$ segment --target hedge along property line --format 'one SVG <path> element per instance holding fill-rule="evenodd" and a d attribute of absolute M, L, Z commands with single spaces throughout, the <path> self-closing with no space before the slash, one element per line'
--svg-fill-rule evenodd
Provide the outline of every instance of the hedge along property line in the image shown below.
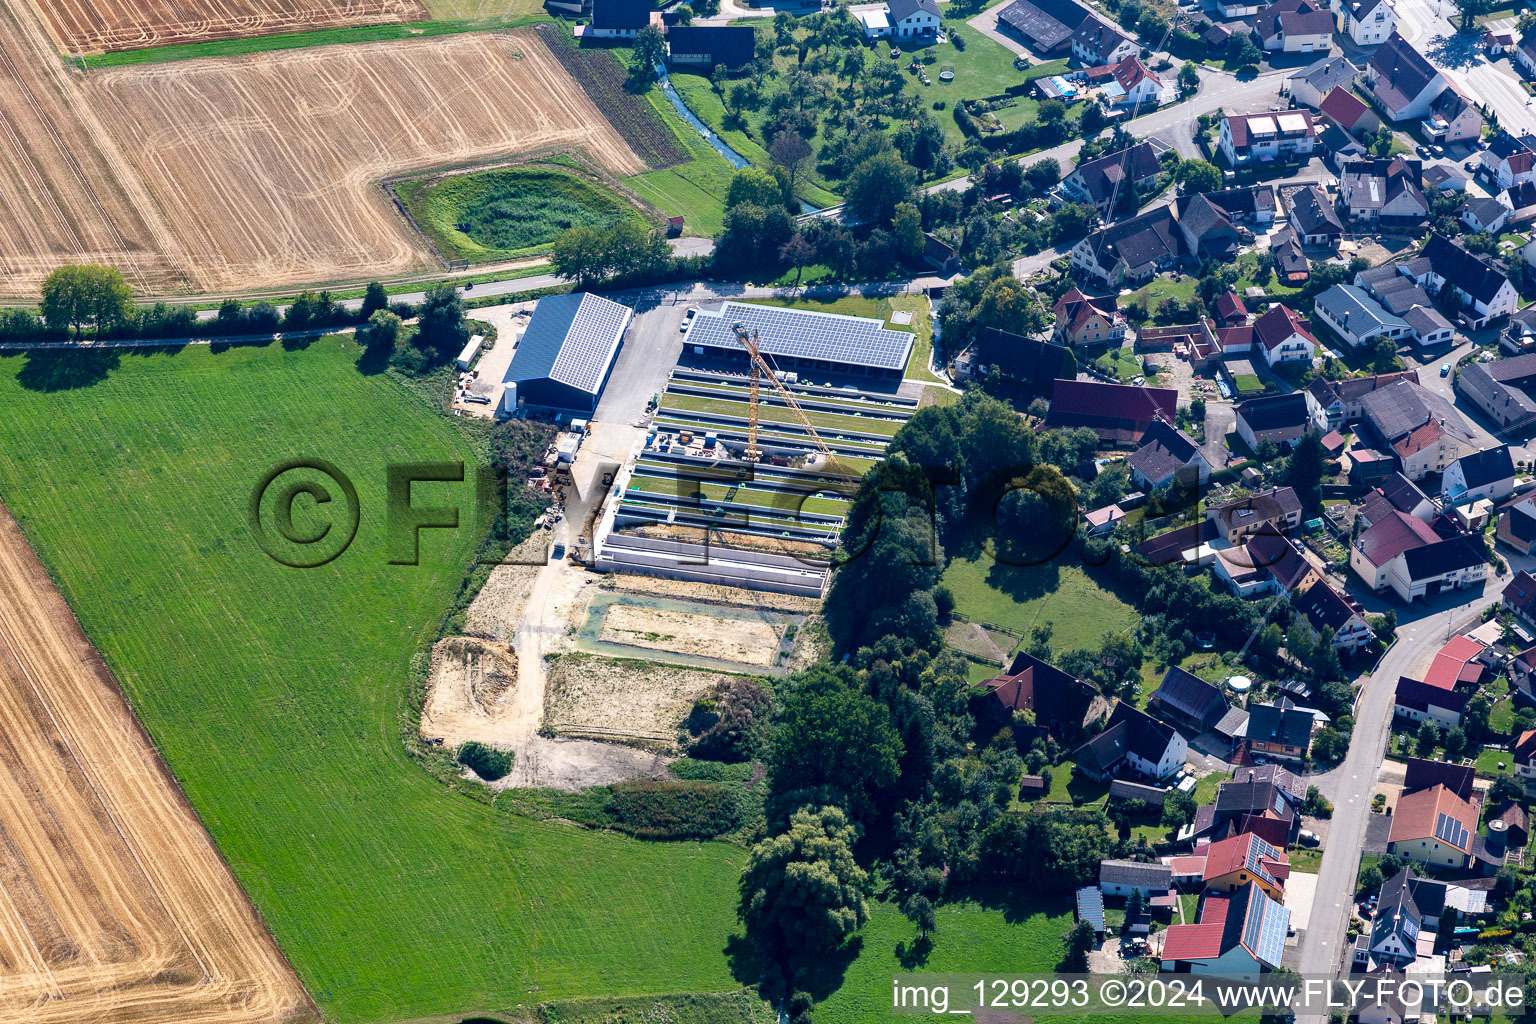
<path fill-rule="evenodd" d="M 276 35 L 227 39 L 88 55 L 76 57 L 82 67 L 88 70 L 331 45 L 404 39 L 513 28 L 550 20 L 549 16 L 541 14 L 508 19 L 436 20 L 365 26 L 346 27 Z"/>

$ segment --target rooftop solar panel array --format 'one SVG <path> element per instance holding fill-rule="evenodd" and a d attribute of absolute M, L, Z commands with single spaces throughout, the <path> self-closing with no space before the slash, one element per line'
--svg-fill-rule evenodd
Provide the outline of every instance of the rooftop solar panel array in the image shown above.
<path fill-rule="evenodd" d="M 1253 932 L 1252 938 L 1246 933 L 1244 943 L 1262 963 L 1278 966 L 1281 962 L 1285 940 L 1289 926 L 1289 912 L 1285 907 L 1255 891 L 1254 897 L 1262 902 L 1250 914 L 1247 928 Z"/>
<path fill-rule="evenodd" d="M 1085 886 L 1076 891 L 1076 902 L 1079 921 L 1089 921 L 1098 932 L 1107 932 L 1101 889 L 1093 886 Z"/>
<path fill-rule="evenodd" d="M 758 346 L 764 356 L 806 359 L 898 370 L 905 367 L 915 337 L 911 333 L 888 330 L 880 320 L 836 314 L 803 311 L 728 301 L 718 313 L 706 309 L 695 317 L 687 332 L 686 343 L 721 348 L 741 348 L 732 325 L 738 321 L 758 333 Z"/>
<path fill-rule="evenodd" d="M 504 380 L 521 382 L 547 377 L 591 394 L 596 394 L 618 347 L 620 337 L 633 311 L 628 307 L 589 292 L 541 298 L 522 337 Z"/>
<path fill-rule="evenodd" d="M 1443 812 L 1437 814 L 1437 820 L 1434 832 L 1435 837 L 1459 849 L 1467 849 L 1468 830 L 1459 820 Z"/>

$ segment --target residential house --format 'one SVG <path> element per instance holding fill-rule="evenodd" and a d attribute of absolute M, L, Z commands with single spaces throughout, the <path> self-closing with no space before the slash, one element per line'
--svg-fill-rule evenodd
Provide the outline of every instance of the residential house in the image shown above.
<path fill-rule="evenodd" d="M 1054 304 L 1055 326 L 1053 340 L 1071 346 L 1106 345 L 1119 346 L 1124 340 L 1127 320 L 1117 309 L 1115 296 L 1089 297 L 1074 286 L 1063 294 Z"/>
<path fill-rule="evenodd" d="M 1262 490 L 1232 501 L 1206 507 L 1205 519 L 1215 525 L 1218 536 L 1224 538 L 1228 544 L 1236 544 L 1244 538 L 1255 534 L 1288 535 L 1300 525 L 1302 510 L 1301 502 L 1294 489 L 1288 486 Z"/>
<path fill-rule="evenodd" d="M 666 37 L 670 62 L 674 64 L 688 64 L 711 69 L 722 64 L 730 71 L 737 71 L 756 58 L 756 34 L 750 25 L 674 25 L 667 28 Z"/>
<path fill-rule="evenodd" d="M 1352 222 L 1401 227 L 1414 227 L 1424 224 L 1430 206 L 1419 185 L 1420 163 L 1399 157 L 1357 160 L 1343 165 L 1340 177 L 1340 205 L 1346 210 Z"/>
<path fill-rule="evenodd" d="M 584 27 L 583 37 L 634 39 L 640 29 L 652 23 L 652 11 L 649 0 L 592 0 L 591 23 Z"/>
<path fill-rule="evenodd" d="M 1300 287 L 1310 278 L 1310 266 L 1294 230 L 1287 225 L 1274 231 L 1270 237 L 1270 251 L 1275 261 L 1275 273 L 1280 282 L 1293 287 Z"/>
<path fill-rule="evenodd" d="M 1476 140 L 1481 137 L 1484 121 L 1474 104 L 1453 85 L 1448 83 L 1444 91 L 1432 102 L 1429 114 L 1421 123 L 1425 135 L 1433 141 L 1447 144 L 1469 140 Z"/>
<path fill-rule="evenodd" d="M 1172 208 L 1165 205 L 1093 232 L 1074 246 L 1071 254 L 1072 266 L 1113 288 L 1126 287 L 1144 283 L 1161 272 L 1170 269 L 1189 252 L 1177 225 Z"/>
<path fill-rule="evenodd" d="M 1218 147 L 1233 168 L 1261 162 L 1292 162 L 1310 157 L 1317 143 L 1317 131 L 1310 111 L 1299 110 L 1276 113 L 1230 115 L 1222 119 L 1218 139 Z"/>
<path fill-rule="evenodd" d="M 1341 86 L 1345 92 L 1360 76 L 1360 69 L 1344 56 L 1333 57 L 1329 56 L 1316 62 L 1287 79 L 1288 90 L 1293 100 L 1303 105 L 1316 109 L 1320 108 L 1324 98 L 1333 90 Z"/>
<path fill-rule="evenodd" d="M 1312 728 L 1316 720 L 1312 711 L 1303 709 L 1266 704 L 1252 704 L 1248 707 L 1249 715 L 1247 738 L 1252 754 L 1299 761 L 1307 757 L 1311 744 Z"/>
<path fill-rule="evenodd" d="M 1507 444 L 1464 455 L 1446 467 L 1442 482 L 1442 494 L 1449 503 L 1457 504 L 1485 499 L 1501 501 L 1514 491 L 1515 469 Z"/>
<path fill-rule="evenodd" d="M 1341 0 L 1337 8 L 1339 12 L 1339 31 L 1350 38 L 1357 46 L 1376 45 L 1384 42 L 1396 31 L 1396 12 L 1390 0 Z"/>
<path fill-rule="evenodd" d="M 1261 184 L 1240 188 L 1227 188 L 1220 191 L 1206 194 L 1207 199 L 1220 209 L 1233 224 L 1249 228 L 1270 224 L 1274 221 L 1276 210 L 1276 195 L 1272 185 Z"/>
<path fill-rule="evenodd" d="M 1206 862 L 1201 878 L 1207 891 L 1230 893 L 1255 881 L 1265 893 L 1277 901 L 1283 901 L 1285 882 L 1290 872 L 1289 860 L 1284 850 L 1271 844 L 1257 834 L 1249 832 L 1212 842 L 1205 849 Z"/>
<path fill-rule="evenodd" d="M 1344 228 L 1332 202 L 1320 188 L 1310 185 L 1299 189 L 1291 195 L 1289 222 L 1304 245 L 1336 247 L 1342 236 Z"/>
<path fill-rule="evenodd" d="M 887 0 L 886 6 L 891 38 L 905 40 L 932 39 L 938 35 L 942 19 L 942 15 L 934 0 Z"/>
<path fill-rule="evenodd" d="M 1362 401 L 1366 395 L 1404 379 L 1417 383 L 1416 371 L 1410 369 L 1371 376 L 1332 381 L 1318 377 L 1307 388 L 1308 405 L 1320 429 L 1335 430 L 1357 422 L 1362 414 Z"/>
<path fill-rule="evenodd" d="M 1521 554 L 1530 555 L 1536 545 L 1536 500 L 1526 497 L 1507 506 L 1500 515 L 1496 529 L 1496 539 Z M 1536 603 L 1536 580 L 1528 592 L 1532 601 Z M 1533 614 L 1531 624 L 1536 626 L 1536 614 Z M 1536 613 L 1536 605 L 1529 610 Z"/>
<path fill-rule="evenodd" d="M 1481 682 L 1485 674 L 1485 666 L 1482 660 L 1486 650 L 1483 644 L 1469 635 L 1457 635 L 1449 639 L 1435 655 L 1424 677 L 1426 684 L 1443 689 L 1474 688 Z M 1438 765 L 1440 762 L 1424 762 L 1428 765 Z"/>
<path fill-rule="evenodd" d="M 1441 590 L 1480 585 L 1487 575 L 1481 552 L 1469 538 L 1460 536 L 1442 539 L 1426 522 L 1394 510 L 1391 514 L 1362 532 L 1350 547 L 1350 567 L 1373 591 L 1381 592 L 1391 588 L 1403 602 L 1437 593 Z"/>
<path fill-rule="evenodd" d="M 1460 220 L 1473 232 L 1483 232 L 1497 237 L 1509 223 L 1514 211 L 1499 199 L 1475 196 L 1464 201 L 1457 211 Z"/>
<path fill-rule="evenodd" d="M 1254 18 L 1254 35 L 1264 50 L 1271 52 L 1296 53 L 1326 53 L 1330 51 L 1334 25 L 1333 16 L 1321 1 L 1315 3 L 1310 0 L 1276 0 Z"/>
<path fill-rule="evenodd" d="M 1191 255 L 1198 261 L 1214 260 L 1220 263 L 1229 262 L 1235 258 L 1240 247 L 1253 238 L 1251 232 L 1240 228 L 1231 221 L 1223 210 L 1206 195 L 1197 194 L 1178 197 L 1176 204 L 1178 225 Z"/>
<path fill-rule="evenodd" d="M 1401 317 L 1408 322 L 1414 342 L 1424 348 L 1454 341 L 1455 327 L 1436 309 L 1429 295 L 1415 279 L 1400 271 L 1406 264 L 1396 264 L 1369 269 L 1356 275 L 1355 284 L 1362 287 L 1388 311 Z M 1428 268 L 1428 261 L 1422 261 L 1422 268 Z M 1409 263 L 1420 264 L 1421 260 L 1415 259 Z"/>
<path fill-rule="evenodd" d="M 1507 316 L 1515 311 L 1519 294 L 1501 270 L 1437 232 L 1432 232 L 1420 255 L 1430 263 L 1430 272 L 1419 282 L 1432 294 L 1438 294 L 1443 287 L 1449 286 L 1459 295 L 1464 315 L 1473 329 L 1480 329 L 1498 317 Z"/>
<path fill-rule="evenodd" d="M 1095 431 L 1103 442 L 1116 445 L 1137 444 L 1156 420 L 1176 421 L 1178 391 L 1173 389 L 1056 379 L 1046 420 L 1047 427 L 1086 427 Z"/>
<path fill-rule="evenodd" d="M 1106 780 L 1128 770 L 1136 775 L 1154 780 L 1165 779 L 1182 769 L 1187 751 L 1187 741 L 1177 730 L 1152 718 L 1122 700 L 1116 704 L 1104 730 L 1077 749 L 1073 754 L 1076 770 L 1095 780 Z"/>
<path fill-rule="evenodd" d="M 1521 733 L 1511 747 L 1511 754 L 1516 774 L 1524 781 L 1528 791 L 1536 782 L 1536 730 L 1529 730 Z"/>
<path fill-rule="evenodd" d="M 1494 187 L 1489 191 L 1501 191 L 1523 183 L 1536 181 L 1536 137 L 1528 135 L 1516 136 L 1500 131 L 1489 140 L 1488 148 L 1479 154 L 1478 175 L 1491 181 Z"/>
<path fill-rule="evenodd" d="M 1160 170 L 1157 152 L 1150 143 L 1142 142 L 1129 148 L 1080 163 L 1062 181 L 1062 189 L 1076 201 L 1094 207 L 1101 217 L 1107 217 L 1112 213 L 1120 193 L 1127 188 L 1133 196 L 1136 189 L 1153 181 Z"/>
<path fill-rule="evenodd" d="M 1290 784 L 1295 781 L 1288 771 L 1285 776 L 1255 774 L 1277 766 L 1268 765 L 1237 769 L 1233 780 L 1219 784 L 1215 802 L 1197 807 L 1195 820 L 1179 834 L 1180 841 L 1213 842 L 1234 835 L 1252 832 L 1260 835 L 1274 846 L 1282 848 L 1293 842 L 1300 827 L 1299 808 L 1304 797 L 1305 785 L 1298 791 Z M 1247 731 L 1247 714 L 1240 709 L 1233 709 L 1228 718 L 1241 713 L 1243 731 Z"/>
<path fill-rule="evenodd" d="M 1317 580 L 1303 590 L 1293 601 L 1295 609 L 1306 621 L 1319 637 L 1328 640 L 1335 649 L 1346 653 L 1363 650 L 1371 643 L 1374 633 L 1364 617 L 1364 609 L 1353 599 L 1339 593 L 1325 580 Z"/>
<path fill-rule="evenodd" d="M 1431 721 L 1442 729 L 1460 726 L 1470 694 L 1464 691 L 1450 690 L 1407 677 L 1400 677 L 1394 697 L 1394 715 L 1411 722 Z"/>
<path fill-rule="evenodd" d="M 1247 599 L 1276 594 L 1287 594 L 1316 580 L 1318 574 L 1286 538 L 1265 533 L 1246 537 L 1235 546 L 1216 548 L 1213 566 L 1215 577 L 1224 582 L 1236 597 Z"/>
<path fill-rule="evenodd" d="M 1246 326 L 1249 322 L 1249 312 L 1241 299 L 1230 289 L 1216 298 L 1213 319 L 1217 327 Z"/>
<path fill-rule="evenodd" d="M 1065 743 L 1073 742 L 1084 733 L 1090 723 L 1100 718 L 1110 707 L 1096 688 L 1023 651 L 1016 653 L 1005 673 L 983 684 L 988 693 L 981 706 L 983 714 L 1000 724 L 1012 724 L 1017 713 L 1026 712 L 1034 715 L 1035 727 Z"/>
<path fill-rule="evenodd" d="M 1203 519 L 1198 522 L 1161 533 L 1136 545 L 1135 553 L 1150 565 L 1164 565 L 1177 562 L 1185 566 L 1208 565 L 1215 556 L 1210 544 L 1217 536 L 1215 526 L 1210 521 Z"/>
<path fill-rule="evenodd" d="M 1310 364 L 1314 356 L 1317 343 L 1301 316 L 1282 303 L 1277 303 L 1254 321 L 1252 328 L 1253 345 L 1269 365 L 1297 362 Z"/>
<path fill-rule="evenodd" d="M 1099 888 L 1102 895 L 1126 897 L 1137 891 L 1144 897 L 1166 895 L 1172 887 L 1170 867 L 1166 864 L 1107 859 L 1100 862 Z"/>
<path fill-rule="evenodd" d="M 1536 420 L 1536 352 L 1486 363 L 1472 362 L 1460 367 L 1455 382 L 1456 391 L 1469 400 L 1504 432 L 1520 429 Z"/>
<path fill-rule="evenodd" d="M 1176 96 L 1172 80 L 1165 80 L 1145 66 L 1135 55 L 1131 55 L 1108 67 L 1121 92 L 1110 100 L 1112 106 L 1130 108 L 1139 112 L 1147 112 L 1164 103 L 1172 102 Z"/>
<path fill-rule="evenodd" d="M 1229 711 L 1229 706 L 1219 687 L 1207 682 L 1175 665 L 1167 670 L 1158 688 L 1148 698 L 1147 707 L 1149 712 L 1196 736 L 1211 731 Z"/>
<path fill-rule="evenodd" d="M 1113 504 L 1087 512 L 1084 516 L 1088 534 L 1096 537 L 1109 535 L 1119 523 L 1127 517 L 1128 513 L 1118 504 Z"/>
<path fill-rule="evenodd" d="M 1395 30 L 1368 61 L 1364 71 L 1366 89 L 1390 121 L 1399 122 L 1422 119 L 1430 115 L 1432 103 L 1446 87 L 1445 78 Z"/>
<path fill-rule="evenodd" d="M 1461 869 L 1468 865 L 1477 828 L 1477 813 L 1473 805 L 1441 783 L 1426 788 L 1403 792 L 1392 813 L 1387 852 L 1434 867 Z"/>
<path fill-rule="evenodd" d="M 1404 476 L 1416 481 L 1433 472 L 1440 472 L 1476 442 L 1476 434 L 1451 403 L 1438 394 L 1409 381 L 1401 381 L 1369 393 L 1362 401 L 1362 434 L 1379 442 L 1393 453 Z"/>
<path fill-rule="evenodd" d="M 1324 119 L 1340 128 L 1356 139 L 1363 133 L 1377 131 L 1381 126 L 1380 118 L 1372 112 L 1366 103 L 1347 87 L 1335 87 L 1324 96 L 1318 109 Z"/>
<path fill-rule="evenodd" d="M 1405 968 L 1418 959 L 1421 936 L 1431 940 L 1445 906 L 1445 884 L 1421 879 L 1406 867 L 1384 883 L 1379 893 L 1376 908 L 1364 947 L 1366 957 L 1357 956 L 1354 966 L 1357 971 L 1368 971 L 1378 967 Z M 1397 1016 L 1398 1024 L 1406 1019 L 1402 1016 Z"/>
<path fill-rule="evenodd" d="M 1126 458 L 1133 484 L 1146 492 L 1178 482 L 1191 488 L 1207 484 L 1212 467 L 1190 435 L 1159 418 L 1143 433 L 1140 447 Z"/>
<path fill-rule="evenodd" d="M 1536 577 L 1526 570 L 1521 569 L 1502 590 L 1500 604 L 1502 609 L 1509 612 L 1518 621 L 1528 626 L 1536 627 Z M 1529 501 L 1520 503 L 1517 507 L 1528 505 Z"/>
<path fill-rule="evenodd" d="M 1204 898 L 1199 923 L 1173 925 L 1165 930 L 1161 956 L 1161 970 L 1166 972 L 1230 977 L 1254 975 L 1279 967 L 1290 924 L 1289 911 L 1280 903 L 1268 896 L 1256 882 L 1251 882 L 1228 897 L 1211 895 Z"/>
<path fill-rule="evenodd" d="M 1079 27 L 1091 16 L 1085 8 L 1070 0 L 1014 0 L 998 12 L 998 24 L 1001 29 L 1011 30 L 1043 58 L 1064 57 L 1071 53 L 1073 40 Z"/>
<path fill-rule="evenodd" d="M 1434 520 L 1439 511 L 1434 502 L 1414 483 L 1395 470 L 1387 476 L 1375 489 L 1364 495 L 1359 513 L 1365 528 L 1389 517 L 1395 511 L 1414 517 L 1427 524 Z"/>
<path fill-rule="evenodd" d="M 1315 428 L 1307 407 L 1306 396 L 1300 392 L 1247 400 L 1234 406 L 1237 433 L 1250 450 L 1255 452 L 1267 440 L 1283 447 L 1290 445 Z"/>
<path fill-rule="evenodd" d="M 1465 193 L 1471 179 L 1464 169 L 1457 166 L 1445 164 L 1435 164 L 1425 169 L 1421 175 L 1424 188 L 1440 192 L 1452 191 Z"/>
<path fill-rule="evenodd" d="M 1003 376 L 1017 382 L 1031 394 L 1048 395 L 1052 392 L 1055 380 L 1064 376 L 1076 377 L 1076 362 L 1070 351 L 1064 346 L 1017 335 L 994 328 L 983 328 L 977 335 L 972 364 L 973 368 L 987 367 L 988 372 L 994 368 Z"/>
<path fill-rule="evenodd" d="M 961 269 L 961 261 L 957 251 L 930 232 L 924 232 L 923 260 L 938 276 L 947 278 L 955 276 Z"/>
<path fill-rule="evenodd" d="M 1518 41 L 1514 50 L 1511 55 L 1513 63 L 1522 70 L 1525 77 L 1536 78 L 1536 29 L 1528 30 Z"/>
<path fill-rule="evenodd" d="M 1343 167 L 1353 161 L 1366 158 L 1369 154 L 1365 144 L 1356 137 L 1333 123 L 1326 121 L 1322 125 L 1319 141 L 1324 151 L 1324 161 L 1338 171 L 1342 171 Z"/>
<path fill-rule="evenodd" d="M 1406 320 L 1387 311 L 1363 290 L 1352 285 L 1339 285 L 1332 286 L 1314 299 L 1314 314 L 1352 348 L 1367 345 L 1374 347 L 1384 337 L 1395 341 L 1410 335 L 1411 329 Z"/>
<path fill-rule="evenodd" d="M 1103 67 L 1115 65 L 1128 58 L 1136 56 L 1141 51 L 1138 43 L 1096 17 L 1089 16 L 1085 18 L 1077 28 L 1071 40 L 1072 54 L 1086 67 Z"/>
<path fill-rule="evenodd" d="M 1490 56 L 1500 56 L 1506 53 L 1513 53 L 1517 46 L 1517 36 L 1512 31 L 1487 29 L 1484 33 L 1482 40 L 1485 52 Z"/>

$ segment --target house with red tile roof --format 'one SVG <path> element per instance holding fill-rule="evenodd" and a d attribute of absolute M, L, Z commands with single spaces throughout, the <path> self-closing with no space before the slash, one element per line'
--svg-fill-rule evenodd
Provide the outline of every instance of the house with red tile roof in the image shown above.
<path fill-rule="evenodd" d="M 1462 870 L 1468 865 L 1476 834 L 1478 815 L 1475 806 L 1439 782 L 1427 788 L 1403 793 L 1393 811 L 1387 852 L 1431 866 Z"/>
<path fill-rule="evenodd" d="M 1447 590 L 1481 586 L 1486 579 L 1487 567 L 1482 550 L 1468 535 L 1456 534 L 1442 538 L 1429 524 L 1394 509 L 1386 517 L 1370 526 L 1350 546 L 1350 568 L 1374 591 L 1381 592 L 1389 589 L 1406 603 Z"/>
<path fill-rule="evenodd" d="M 1515 618 L 1529 627 L 1536 626 L 1536 576 L 1525 570 L 1520 570 L 1501 593 L 1501 606 L 1512 614 Z M 1501 519 L 1501 529 L 1504 520 L 1511 517 L 1507 511 Z"/>
<path fill-rule="evenodd" d="M 1257 883 L 1250 882 L 1229 896 L 1206 895 L 1198 924 L 1173 925 L 1165 930 L 1160 969 L 1168 972 L 1204 975 L 1238 976 L 1262 973 L 1279 967 L 1290 920 L 1289 911 L 1280 903 L 1269 897 Z"/>
<path fill-rule="evenodd" d="M 1323 118 L 1341 128 L 1353 137 L 1362 132 L 1373 132 L 1380 128 L 1381 121 L 1356 94 L 1344 87 L 1336 87 L 1324 97 L 1319 109 Z"/>
<path fill-rule="evenodd" d="M 1479 659 L 1485 651 L 1485 646 L 1467 635 L 1457 635 L 1446 643 L 1435 656 L 1424 680 L 1427 684 L 1444 689 L 1471 689 L 1482 681 L 1485 667 Z"/>
<path fill-rule="evenodd" d="M 1522 732 L 1511 747 L 1511 753 L 1516 773 L 1525 783 L 1528 789 L 1536 784 L 1536 729 Z"/>
<path fill-rule="evenodd" d="M 1282 303 L 1276 303 L 1252 324 L 1254 348 L 1260 351 L 1269 365 L 1294 362 L 1310 363 L 1315 353 L 1317 340 L 1302 317 Z"/>
<path fill-rule="evenodd" d="M 1097 688 L 1023 651 L 1016 653 L 1007 671 L 983 684 L 989 693 L 986 703 L 987 714 L 1004 723 L 1012 722 L 1016 712 L 1028 712 L 1034 715 L 1036 728 L 1065 742 L 1071 742 L 1081 735 L 1088 724 L 1103 716 L 1109 709 L 1109 705 Z"/>
<path fill-rule="evenodd" d="M 1266 894 L 1278 901 L 1283 901 L 1285 880 L 1289 877 L 1290 869 L 1287 854 L 1251 831 L 1211 843 L 1205 850 L 1206 861 L 1202 879 L 1206 889 L 1230 893 L 1250 883 L 1257 883 Z"/>
<path fill-rule="evenodd" d="M 1249 313 L 1241 299 L 1233 291 L 1229 290 L 1217 298 L 1215 305 L 1215 322 L 1219 327 L 1226 328 L 1248 325 Z"/>
<path fill-rule="evenodd" d="M 1374 635 L 1364 616 L 1364 609 L 1353 598 L 1340 594 L 1326 580 L 1318 579 L 1305 589 L 1294 601 L 1295 609 L 1319 637 L 1327 639 L 1338 651 L 1357 651 L 1369 645 Z"/>
<path fill-rule="evenodd" d="M 1269 162 L 1289 162 L 1308 158 L 1317 146 L 1318 138 L 1312 113 L 1307 110 L 1289 110 L 1276 113 L 1235 114 L 1222 119 L 1217 146 L 1232 167 Z"/>
<path fill-rule="evenodd" d="M 1115 297 L 1089 297 L 1073 286 L 1056 301 L 1053 310 L 1056 320 L 1054 339 L 1059 343 L 1075 346 L 1106 344 L 1118 345 L 1124 341 L 1127 320 L 1124 315 L 1117 310 Z"/>

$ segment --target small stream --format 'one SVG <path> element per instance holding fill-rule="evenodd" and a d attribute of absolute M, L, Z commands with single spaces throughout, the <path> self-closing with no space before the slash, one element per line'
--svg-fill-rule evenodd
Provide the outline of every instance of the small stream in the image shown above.
<path fill-rule="evenodd" d="M 665 94 L 679 114 L 697 130 L 707 143 L 739 170 L 751 166 L 751 162 L 739 154 L 706 126 L 683 101 L 670 80 L 664 67 L 658 66 L 657 70 L 660 84 Z"/>

